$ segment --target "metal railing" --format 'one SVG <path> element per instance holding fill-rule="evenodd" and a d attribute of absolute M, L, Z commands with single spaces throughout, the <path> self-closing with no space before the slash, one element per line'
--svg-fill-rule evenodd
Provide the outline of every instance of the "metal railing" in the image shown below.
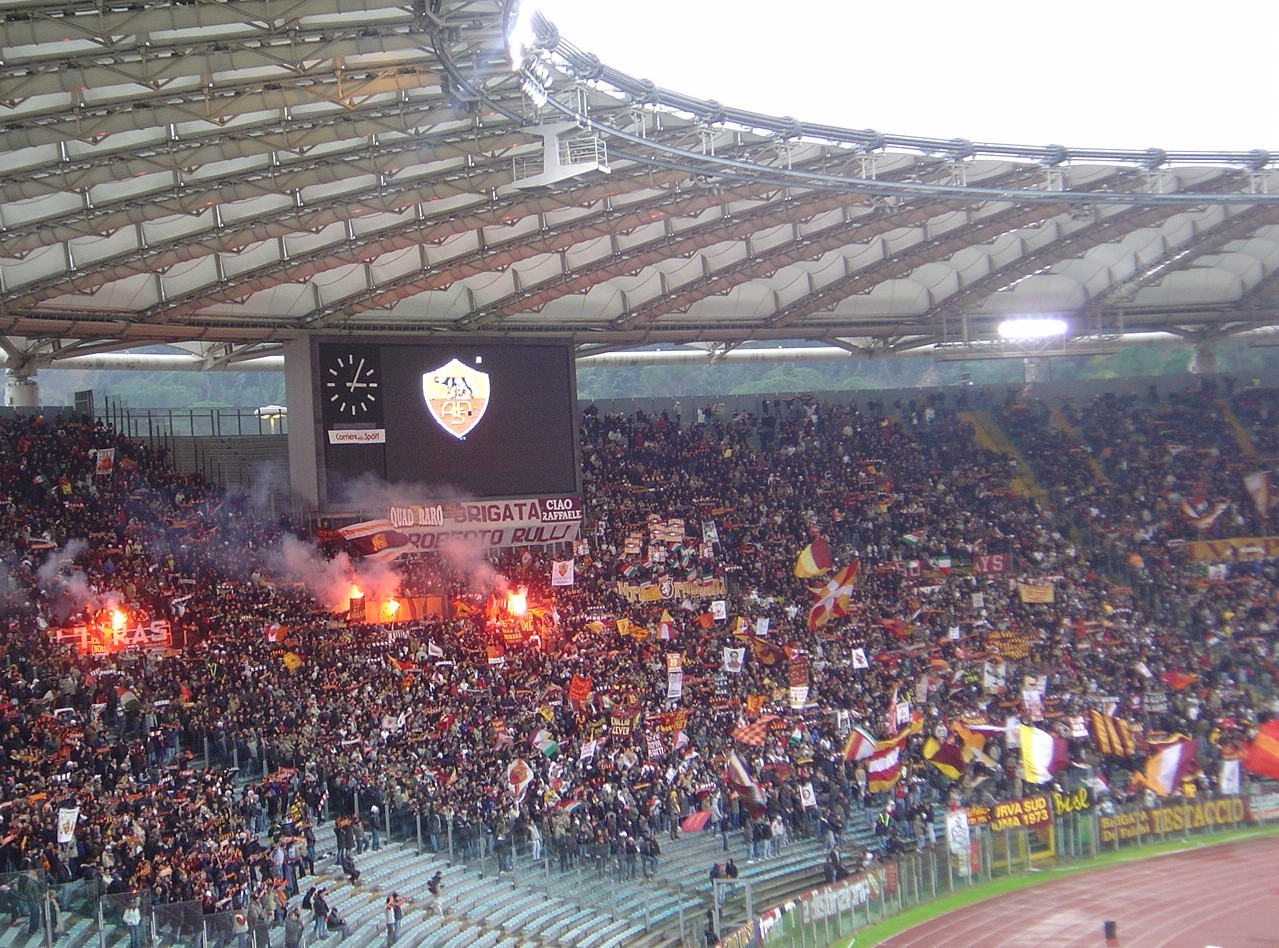
<path fill-rule="evenodd" d="M 264 411 L 260 408 L 131 408 L 120 399 L 107 397 L 98 415 L 113 425 L 117 431 L 134 439 L 154 441 L 161 437 L 203 436 L 232 437 L 251 435 L 287 435 L 288 419 L 285 412 Z"/>
<path fill-rule="evenodd" d="M 1027 874 L 1044 865 L 1073 865 L 1092 860 L 1102 853 L 1232 831 L 1252 821 L 1248 798 L 1235 796 L 1193 799 L 1171 798 L 1154 807 L 1130 806 L 1056 814 L 1049 821 L 1033 828 L 972 826 L 966 845 L 953 839 L 861 868 L 838 880 L 767 910 L 724 936 L 725 945 L 787 948 L 829 945 L 913 906 L 998 878 Z"/>

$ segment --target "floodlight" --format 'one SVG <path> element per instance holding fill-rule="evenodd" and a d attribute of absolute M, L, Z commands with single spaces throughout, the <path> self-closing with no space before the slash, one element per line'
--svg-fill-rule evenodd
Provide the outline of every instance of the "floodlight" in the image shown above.
<path fill-rule="evenodd" d="M 1002 321 L 996 328 L 1000 337 L 1007 340 L 1031 340 L 1048 338 L 1065 335 L 1069 327 L 1065 320 L 1058 318 L 1016 318 Z"/>
<path fill-rule="evenodd" d="M 521 0 L 506 39 L 512 70 L 517 70 L 523 62 L 526 51 L 534 45 L 536 38 L 533 22 L 537 9 L 533 0 Z"/>

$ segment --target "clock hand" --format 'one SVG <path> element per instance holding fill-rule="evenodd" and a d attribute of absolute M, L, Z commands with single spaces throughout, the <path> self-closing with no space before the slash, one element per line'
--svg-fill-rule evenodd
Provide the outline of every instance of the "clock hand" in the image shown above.
<path fill-rule="evenodd" d="M 364 365 L 366 360 L 362 357 L 353 376 L 353 380 L 347 386 L 349 390 L 353 391 L 358 384 L 358 379 L 361 377 Z"/>

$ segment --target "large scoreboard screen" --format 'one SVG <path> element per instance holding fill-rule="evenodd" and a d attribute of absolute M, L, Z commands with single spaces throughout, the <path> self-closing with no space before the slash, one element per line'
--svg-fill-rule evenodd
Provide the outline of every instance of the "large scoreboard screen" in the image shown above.
<path fill-rule="evenodd" d="M 573 355 L 569 344 L 522 344 L 483 342 L 421 345 L 351 339 L 313 341 L 311 379 L 323 468 L 321 489 L 328 506 L 359 501 L 345 488 L 371 475 L 382 481 L 426 486 L 445 494 L 481 498 L 580 493 L 575 431 L 576 405 Z"/>

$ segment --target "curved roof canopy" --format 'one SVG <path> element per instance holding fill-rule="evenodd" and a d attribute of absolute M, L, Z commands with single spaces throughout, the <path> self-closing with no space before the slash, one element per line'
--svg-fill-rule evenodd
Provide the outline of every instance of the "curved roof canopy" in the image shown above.
<path fill-rule="evenodd" d="M 563 40 L 545 19 L 522 20 L 529 44 L 511 51 L 507 41 L 519 11 L 501 0 L 11 0 L 0 21 L 0 340 L 12 369 L 159 341 L 208 343 L 210 363 L 253 359 L 298 332 L 456 333 L 571 337 L 582 354 L 661 343 L 731 347 L 755 340 L 805 340 L 863 352 L 898 352 L 934 345 L 972 356 L 1000 346 L 994 326 L 1012 315 L 1051 315 L 1068 321 L 1054 351 L 1100 351 L 1129 334 L 1157 330 L 1200 339 L 1275 325 L 1279 281 L 1279 164 L 1267 153 L 1113 152 L 946 141 L 817 126 L 692 99 L 617 72 Z"/>

